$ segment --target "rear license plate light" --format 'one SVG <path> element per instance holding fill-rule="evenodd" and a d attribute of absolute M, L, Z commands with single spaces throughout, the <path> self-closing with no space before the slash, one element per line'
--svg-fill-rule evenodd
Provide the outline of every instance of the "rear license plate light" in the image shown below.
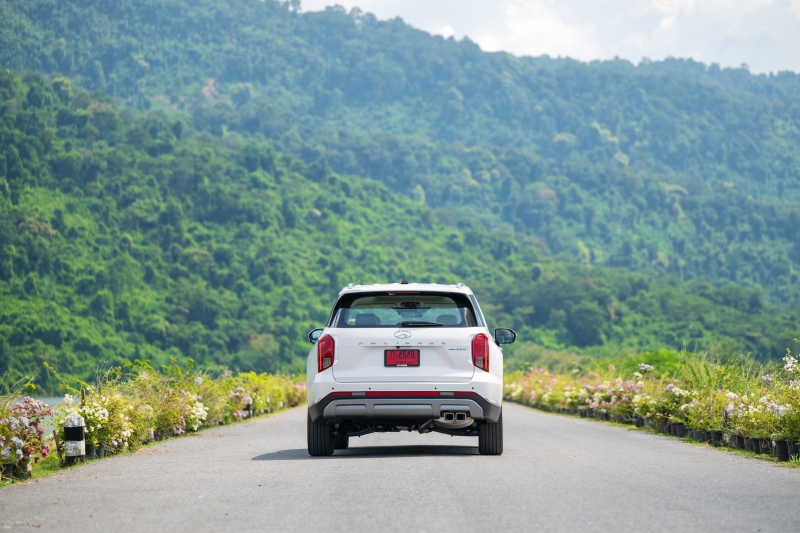
<path fill-rule="evenodd" d="M 386 349 L 384 353 L 384 364 L 388 367 L 399 367 L 420 366 L 420 349 Z"/>

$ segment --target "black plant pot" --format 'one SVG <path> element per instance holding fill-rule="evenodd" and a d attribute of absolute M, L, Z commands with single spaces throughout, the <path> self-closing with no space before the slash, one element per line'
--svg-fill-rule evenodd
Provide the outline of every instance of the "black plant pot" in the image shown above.
<path fill-rule="evenodd" d="M 2 478 L 5 479 L 9 479 L 9 480 L 13 478 L 14 469 L 15 465 L 14 463 L 3 463 L 2 466 Z"/>
<path fill-rule="evenodd" d="M 86 460 L 90 460 L 97 459 L 96 450 L 95 446 L 92 445 L 86 442 L 85 447 L 85 458 Z"/>
<path fill-rule="evenodd" d="M 735 447 L 741 449 L 745 449 L 745 437 L 744 437 L 740 435 L 736 435 L 735 438 Z"/>
<path fill-rule="evenodd" d="M 744 449 L 748 451 L 754 451 L 753 441 L 754 440 L 748 437 L 747 437 L 745 438 L 744 439 Z"/>
<path fill-rule="evenodd" d="M 721 446 L 723 443 L 723 435 L 722 431 L 711 431 L 710 434 L 710 440 L 712 445 L 715 446 Z"/>
<path fill-rule="evenodd" d="M 28 479 L 32 476 L 32 470 L 28 469 L 31 467 L 27 462 L 26 464 L 15 465 L 14 473 L 14 477 L 21 480 Z"/>
<path fill-rule="evenodd" d="M 760 453 L 763 454 L 768 454 L 772 455 L 772 443 L 771 439 L 763 438 L 760 441 L 761 450 Z"/>
<path fill-rule="evenodd" d="M 757 454 L 761 454 L 762 452 L 761 448 L 762 440 L 763 439 L 757 438 L 753 438 L 749 439 L 751 440 L 752 451 Z"/>
<path fill-rule="evenodd" d="M 102 443 L 97 447 L 96 452 L 97 459 L 98 458 L 104 458 L 105 452 L 105 447 L 103 443 Z"/>
<path fill-rule="evenodd" d="M 787 441 L 783 440 L 779 440 L 775 441 L 772 441 L 772 446 L 774 455 L 782 462 L 789 461 L 790 457 L 788 448 Z"/>
<path fill-rule="evenodd" d="M 797 454 L 796 447 L 796 443 L 789 441 L 787 441 L 787 454 L 789 455 L 790 459 L 795 455 Z"/>
<path fill-rule="evenodd" d="M 685 435 L 685 425 L 682 423 L 675 423 L 674 425 L 673 423 L 674 430 L 674 434 L 676 437 L 683 438 Z"/>
<path fill-rule="evenodd" d="M 594 409 L 587 409 L 586 412 L 586 416 L 590 418 L 593 418 L 594 416 Z"/>

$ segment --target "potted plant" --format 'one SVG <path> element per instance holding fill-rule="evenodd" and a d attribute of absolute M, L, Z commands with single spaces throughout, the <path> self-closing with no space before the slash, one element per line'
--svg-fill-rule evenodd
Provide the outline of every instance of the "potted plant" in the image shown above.
<path fill-rule="evenodd" d="M 30 476 L 33 462 L 40 456 L 45 458 L 49 453 L 49 443 L 43 438 L 45 425 L 44 418 L 53 414 L 53 410 L 41 402 L 34 399 L 28 395 L 16 402 L 7 402 L 4 407 L 3 417 L 0 421 L 1 432 L 3 442 L 0 446 L 0 455 L 3 459 L 3 469 L 7 474 L 9 461 L 14 461 L 11 466 L 14 476 L 20 478 L 26 478 Z"/>

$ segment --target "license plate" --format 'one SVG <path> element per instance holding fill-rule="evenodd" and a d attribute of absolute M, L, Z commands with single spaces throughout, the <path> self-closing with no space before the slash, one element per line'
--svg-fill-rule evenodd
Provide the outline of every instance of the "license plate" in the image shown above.
<path fill-rule="evenodd" d="M 412 366 L 420 366 L 420 349 L 387 349 L 385 352 L 385 366 L 405 367 Z"/>

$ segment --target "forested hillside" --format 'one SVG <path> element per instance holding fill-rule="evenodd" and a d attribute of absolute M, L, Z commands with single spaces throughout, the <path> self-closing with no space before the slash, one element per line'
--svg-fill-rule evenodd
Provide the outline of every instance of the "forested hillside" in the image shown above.
<path fill-rule="evenodd" d="M 80 91 L 64 78 L 20 77 L 5 71 L 0 74 L 0 311 L 0 373 L 10 370 L 12 377 L 38 372 L 43 359 L 68 374 L 89 378 L 99 366 L 137 358 L 160 362 L 191 357 L 204 366 L 262 370 L 298 369 L 308 348 L 304 333 L 324 322 L 337 291 L 345 284 L 382 282 L 408 276 L 413 282 L 470 282 L 481 299 L 492 325 L 510 325 L 522 331 L 524 339 L 555 348 L 572 346 L 598 354 L 692 343 L 725 342 L 771 356 L 780 355 L 796 331 L 796 317 L 769 305 L 762 290 L 679 282 L 675 276 L 632 275 L 625 270 L 564 264 L 537 250 L 533 239 L 519 238 L 507 231 L 457 230 L 439 222 L 434 211 L 371 180 L 334 174 L 322 160 L 309 165 L 257 141 L 223 143 L 207 133 L 196 131 L 177 116 L 115 108 L 108 96 Z M 530 361 L 531 345 L 519 345 Z M 54 388 L 44 375 L 44 390 Z"/>
<path fill-rule="evenodd" d="M 14 69 L 69 76 L 87 89 L 101 90 L 134 107 L 191 110 L 193 127 L 219 137 L 258 135 L 309 163 L 323 156 L 335 172 L 370 177 L 435 209 L 444 222 L 457 227 L 510 225 L 517 232 L 535 237 L 542 248 L 583 263 L 667 271 L 685 279 L 704 278 L 717 285 L 728 283 L 763 286 L 774 301 L 794 302 L 799 295 L 800 227 L 800 76 L 790 73 L 767 76 L 679 60 L 632 65 L 624 60 L 590 63 L 483 53 L 474 43 L 432 36 L 409 27 L 400 20 L 379 21 L 369 14 L 332 9 L 322 13 L 293 12 L 287 3 L 250 0 L 24 0 L 0 5 L 0 64 Z"/>
<path fill-rule="evenodd" d="M 534 361 L 550 349 L 602 356 L 665 347 L 723 345 L 765 357 L 780 357 L 799 332 L 797 304 L 800 293 L 800 76 L 788 73 L 768 77 L 679 60 L 632 65 L 623 61 L 585 63 L 484 53 L 473 43 L 431 36 L 396 20 L 383 22 L 359 12 L 300 13 L 279 2 L 250 0 L 16 0 L 0 3 L 0 68 L 0 127 L 0 374 L 37 373 L 44 359 L 66 373 L 89 378 L 100 364 L 140 358 L 161 362 L 192 357 L 205 366 L 276 371 L 298 367 L 308 349 L 304 333 L 324 321 L 337 290 L 343 285 L 397 280 L 465 282 L 475 289 L 493 326 L 514 326 L 523 340 L 506 351 L 510 361 Z"/>

